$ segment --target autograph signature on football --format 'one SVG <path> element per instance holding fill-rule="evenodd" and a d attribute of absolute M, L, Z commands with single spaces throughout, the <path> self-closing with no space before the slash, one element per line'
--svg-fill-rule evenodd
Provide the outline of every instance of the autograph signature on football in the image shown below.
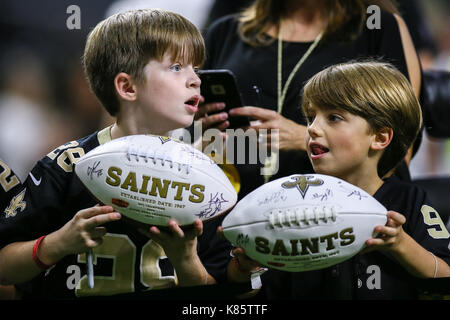
<path fill-rule="evenodd" d="M 195 215 L 199 217 L 200 218 L 209 218 L 214 216 L 214 215 L 222 210 L 222 204 L 226 202 L 228 202 L 229 201 L 223 198 L 223 193 L 218 194 L 220 193 L 217 192 L 213 197 L 213 194 L 210 195 L 210 199 L 207 204 L 202 207 L 207 207 L 198 214 Z"/>
<path fill-rule="evenodd" d="M 98 179 L 103 173 L 103 169 L 98 169 L 96 168 L 100 165 L 100 161 L 96 161 L 98 162 L 94 162 L 94 166 L 92 167 L 88 166 L 87 170 L 87 174 L 90 178 L 91 180 L 93 179 L 93 175 L 97 175 L 96 176 Z"/>

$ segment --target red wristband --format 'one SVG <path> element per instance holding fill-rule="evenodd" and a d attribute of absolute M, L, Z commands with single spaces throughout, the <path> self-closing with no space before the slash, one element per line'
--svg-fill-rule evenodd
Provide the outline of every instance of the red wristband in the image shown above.
<path fill-rule="evenodd" d="M 52 267 L 51 265 L 47 265 L 42 262 L 39 258 L 37 254 L 37 250 L 41 242 L 46 236 L 41 236 L 41 237 L 37 239 L 36 243 L 34 245 L 32 255 L 33 260 L 38 267 L 43 270 L 46 270 Z"/>

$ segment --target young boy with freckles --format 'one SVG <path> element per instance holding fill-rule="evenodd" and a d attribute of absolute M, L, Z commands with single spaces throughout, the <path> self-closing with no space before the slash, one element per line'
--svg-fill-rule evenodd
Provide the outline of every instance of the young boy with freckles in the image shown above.
<path fill-rule="evenodd" d="M 378 237 L 368 239 L 364 251 L 349 260 L 326 269 L 297 273 L 289 273 L 271 270 L 262 276 L 263 287 L 259 294 L 271 299 L 293 298 L 299 299 L 417 299 L 418 295 L 415 279 L 426 278 L 450 277 L 450 235 L 438 213 L 432 206 L 425 192 L 417 186 L 403 182 L 394 176 L 385 177 L 401 160 L 416 137 L 421 125 L 421 109 L 408 80 L 390 64 L 379 62 L 352 62 L 329 67 L 312 77 L 305 85 L 302 101 L 302 111 L 307 120 L 307 131 L 306 138 L 307 152 L 316 173 L 334 176 L 360 187 L 373 196 L 389 210 L 387 224 L 374 227 Z"/>
<path fill-rule="evenodd" d="M 57 148 L 37 163 L 20 190 L 25 197 L 10 210 L 9 216 L 0 220 L 0 284 L 15 284 L 28 281 L 39 275 L 39 281 L 33 281 L 32 297 L 67 299 L 81 297 L 133 294 L 180 286 L 196 286 L 226 281 L 231 248 L 229 243 L 217 237 L 216 230 L 222 218 L 203 224 L 198 218 L 191 229 L 181 229 L 173 219 L 166 229 L 151 226 L 144 234 L 128 223 L 110 206 L 99 206 L 73 172 L 75 162 L 86 153 L 103 143 L 122 136 L 140 134 L 167 135 L 169 131 L 190 126 L 200 99 L 200 81 L 197 72 L 206 57 L 202 35 L 194 25 L 178 14 L 160 10 L 137 10 L 114 15 L 99 23 L 89 34 L 83 58 L 83 62 L 89 85 L 104 107 L 117 120 L 111 126 Z M 95 288 L 89 288 L 86 272 L 86 251 L 93 250 Z M 238 279 L 248 280 L 238 273 Z"/>

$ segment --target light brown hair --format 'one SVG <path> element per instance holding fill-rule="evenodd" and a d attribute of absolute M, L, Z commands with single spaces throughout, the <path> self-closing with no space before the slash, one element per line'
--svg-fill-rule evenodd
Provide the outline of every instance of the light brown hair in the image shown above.
<path fill-rule="evenodd" d="M 114 116 L 119 110 L 119 101 L 115 92 L 114 79 L 118 73 L 124 72 L 132 76 L 139 82 L 143 82 L 143 67 L 152 59 L 161 61 L 166 53 L 171 54 L 173 60 L 185 64 L 191 63 L 195 66 L 201 66 L 205 59 L 205 49 L 203 37 L 199 31 L 190 21 L 178 14 L 163 10 L 150 9 L 146 10 L 135 10 L 116 14 L 100 22 L 90 33 L 87 40 L 83 57 L 83 63 L 86 75 L 91 89 L 109 113 Z"/>
<path fill-rule="evenodd" d="M 409 82 L 405 76 L 392 65 L 388 63 L 362 61 L 364 62 L 350 62 L 331 66 L 313 76 L 304 86 L 302 100 L 302 112 L 307 117 L 309 107 L 314 105 L 319 108 L 326 108 L 343 110 L 363 118 L 367 121 L 373 133 L 385 128 L 391 128 L 393 132 L 393 137 L 391 142 L 384 151 L 378 165 L 378 173 L 381 178 L 389 171 L 397 166 L 404 157 L 417 136 L 422 122 L 422 118 L 420 105 Z"/>

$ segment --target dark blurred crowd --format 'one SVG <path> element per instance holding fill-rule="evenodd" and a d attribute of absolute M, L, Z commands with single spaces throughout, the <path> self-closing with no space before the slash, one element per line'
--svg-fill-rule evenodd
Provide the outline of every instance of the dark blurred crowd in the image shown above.
<path fill-rule="evenodd" d="M 109 124 L 111 120 L 89 89 L 81 67 L 81 59 L 87 34 L 100 20 L 118 11 L 143 7 L 163 8 L 181 13 L 204 31 L 213 20 L 223 15 L 238 11 L 250 1 L 240 0 L 197 0 L 193 1 L 165 0 L 95 0 L 43 0 L 39 1 L 3 0 L 0 15 L 0 25 L 3 35 L 0 45 L 0 157 L 23 179 L 37 160 L 57 146 L 75 137 L 81 137 Z M 446 0 L 399 1 L 402 14 L 409 28 L 424 69 L 450 69 L 450 1 Z M 430 138 L 425 135 L 421 147 L 411 163 L 411 175 L 415 177 L 435 175 L 450 175 L 450 141 Z M 79 7 L 79 28 L 69 28 L 68 23 L 75 13 L 67 9 L 73 5 Z"/>

